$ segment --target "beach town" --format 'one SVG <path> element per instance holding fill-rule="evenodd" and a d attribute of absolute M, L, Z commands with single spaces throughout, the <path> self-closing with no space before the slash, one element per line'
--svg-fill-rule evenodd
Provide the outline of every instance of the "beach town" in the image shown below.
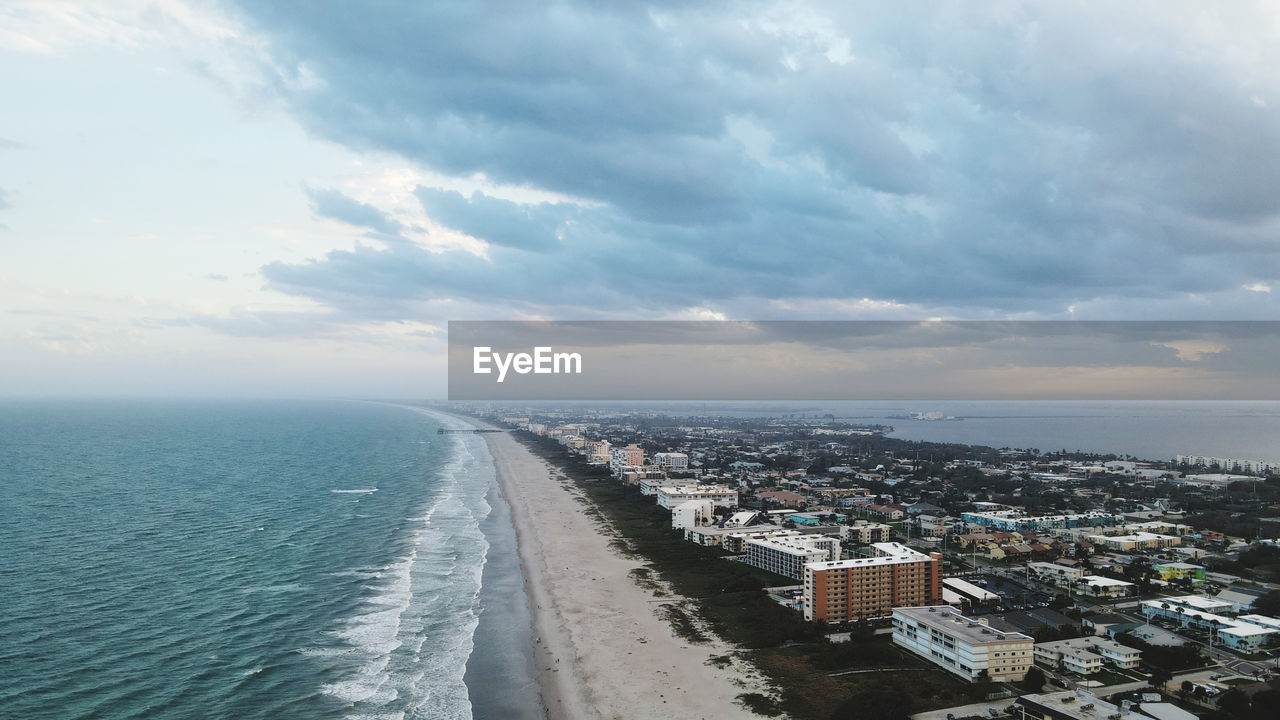
<path fill-rule="evenodd" d="M 1280 485 L 1272 462 L 1184 455 L 1163 460 L 902 441 L 888 436 L 889 428 L 811 419 L 683 417 L 624 411 L 459 408 L 492 432 L 485 434 L 513 513 L 536 626 L 543 700 L 550 717 L 836 717 L 853 713 L 869 720 L 957 720 L 961 718 L 1189 720 L 1196 716 L 1249 717 L 1275 697 L 1280 635 Z"/>

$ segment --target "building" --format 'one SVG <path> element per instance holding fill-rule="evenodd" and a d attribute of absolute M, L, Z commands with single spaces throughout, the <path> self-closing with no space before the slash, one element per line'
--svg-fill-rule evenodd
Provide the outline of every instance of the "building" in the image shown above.
<path fill-rule="evenodd" d="M 1158 618 L 1173 622 L 1184 628 L 1194 628 L 1208 632 L 1210 643 L 1224 645 L 1238 650 L 1253 651 L 1268 644 L 1280 635 L 1279 630 L 1249 621 L 1248 616 L 1233 618 L 1195 609 L 1179 602 L 1182 598 L 1167 598 L 1160 600 L 1147 600 L 1142 602 L 1141 607 L 1143 614 L 1149 621 Z"/>
<path fill-rule="evenodd" d="M 983 604 L 988 605 L 998 605 L 1002 598 L 997 594 L 975 585 L 959 578 L 945 578 L 943 582 L 944 592 L 950 591 L 956 597 L 973 605 Z"/>
<path fill-rule="evenodd" d="M 1205 567 L 1181 562 L 1173 562 L 1155 565 L 1152 567 L 1159 575 L 1161 580 L 1168 582 L 1173 580 L 1188 579 L 1193 587 L 1199 587 L 1203 585 L 1205 580 Z"/>
<path fill-rule="evenodd" d="M 653 464 L 664 469 L 672 471 L 687 471 L 689 464 L 688 454 L 676 452 L 655 453 L 652 459 Z"/>
<path fill-rule="evenodd" d="M 637 481 L 641 494 L 645 496 L 656 496 L 661 488 L 668 487 L 680 487 L 686 485 L 688 481 L 684 481 L 677 479 L 671 479 L 664 476 L 660 477 L 647 477 L 647 474 Z"/>
<path fill-rule="evenodd" d="M 610 469 L 616 474 L 620 474 L 625 467 L 638 467 L 644 465 L 644 453 L 643 449 L 633 443 L 624 448 L 613 448 L 610 452 Z"/>
<path fill-rule="evenodd" d="M 864 520 L 859 520 L 850 525 L 840 526 L 840 537 L 842 541 L 850 542 L 863 545 L 890 541 L 892 527 L 886 524 L 875 523 Z"/>
<path fill-rule="evenodd" d="M 704 486 L 692 485 L 683 485 L 679 486 L 662 486 L 657 488 L 657 505 L 669 509 L 683 502 L 690 500 L 708 500 L 718 507 L 736 507 L 738 503 L 738 495 L 737 491 L 726 486 L 720 485 L 708 485 Z"/>
<path fill-rule="evenodd" d="M 624 469 L 620 474 L 622 481 L 628 485 L 640 485 L 643 481 L 650 480 L 667 480 L 666 472 L 653 467 L 634 467 L 632 468 Z M 673 483 L 679 483 L 679 481 L 673 481 Z"/>
<path fill-rule="evenodd" d="M 804 576 L 805 619 L 832 622 L 889 616 L 895 607 L 934 605 L 941 603 L 941 555 L 936 553 L 925 555 L 898 543 L 887 542 L 871 545 L 875 556 L 816 563 L 805 565 Z"/>
<path fill-rule="evenodd" d="M 788 515 L 787 519 L 798 525 L 815 526 L 821 525 L 830 520 L 837 523 L 846 519 L 845 515 L 833 513 L 807 512 L 800 512 Z"/>
<path fill-rule="evenodd" d="M 1034 641 L 1030 636 L 1016 632 L 1006 632 L 990 627 L 983 622 L 963 616 L 949 606 L 895 607 L 892 614 L 893 631 L 892 638 L 895 644 L 959 676 L 971 681 L 985 677 L 997 682 L 1014 682 L 1022 680 L 1034 662 Z"/>
<path fill-rule="evenodd" d="M 1086 513 L 1031 516 L 1020 510 L 994 510 L 992 511 L 962 513 L 961 518 L 971 524 L 1006 531 L 1013 531 L 1026 529 L 1037 530 L 1107 525 L 1119 522 L 1122 516 L 1116 514 L 1093 511 Z"/>
<path fill-rule="evenodd" d="M 1130 552 L 1167 548 L 1181 544 L 1181 538 L 1176 536 L 1145 532 L 1136 532 L 1128 534 L 1112 536 L 1096 534 L 1087 536 L 1087 540 L 1095 545 L 1109 551 Z"/>
<path fill-rule="evenodd" d="M 897 506 L 866 503 L 861 505 L 860 508 L 865 514 L 892 521 L 901 520 L 907 515 L 903 508 Z"/>
<path fill-rule="evenodd" d="M 607 441 L 588 441 L 584 449 L 589 463 L 596 464 L 609 464 L 612 458 L 611 451 L 611 444 Z"/>
<path fill-rule="evenodd" d="M 1139 650 L 1125 646 L 1113 640 L 1096 636 L 1087 637 L 1035 644 L 1035 661 L 1039 664 L 1056 669 L 1060 668 L 1083 676 L 1087 676 L 1101 671 L 1109 666 L 1127 669 L 1138 668 L 1142 654 Z"/>
<path fill-rule="evenodd" d="M 1135 622 L 1123 616 L 1116 614 L 1104 613 L 1082 616 L 1081 622 L 1082 627 L 1094 635 L 1114 638 L 1118 634 L 1138 627 L 1141 623 Z"/>
<path fill-rule="evenodd" d="M 714 520 L 714 504 L 709 500 L 702 499 L 698 500 L 687 500 L 671 508 L 672 528 L 677 529 L 690 529 L 711 524 Z"/>
<path fill-rule="evenodd" d="M 838 560 L 840 552 L 838 541 L 834 538 L 820 535 L 796 536 L 788 536 L 752 539 L 745 541 L 746 563 L 771 572 L 798 580 L 805 579 L 805 565 L 812 563 L 818 563 Z"/>
<path fill-rule="evenodd" d="M 1129 718 L 1146 720 L 1145 716 L 1127 712 L 1115 705 L 1105 702 L 1082 690 L 1068 690 L 1052 693 L 1023 695 L 1014 701 L 1014 720 L 1099 720 Z"/>
<path fill-rule="evenodd" d="M 1070 586 L 1085 576 L 1084 568 L 1063 565 L 1058 563 L 1040 562 L 1033 562 L 1028 565 L 1030 574 L 1042 581 L 1062 586 Z"/>
<path fill-rule="evenodd" d="M 1125 597 L 1133 593 L 1136 589 L 1135 583 L 1096 575 L 1087 575 L 1080 578 L 1076 584 L 1082 593 L 1095 597 L 1106 598 L 1112 598 Z"/>

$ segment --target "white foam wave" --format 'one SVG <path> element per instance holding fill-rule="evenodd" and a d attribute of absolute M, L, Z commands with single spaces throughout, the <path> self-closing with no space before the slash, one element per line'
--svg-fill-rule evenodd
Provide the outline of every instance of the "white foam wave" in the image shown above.
<path fill-rule="evenodd" d="M 411 533 L 408 553 L 385 568 L 360 568 L 331 573 L 365 580 L 367 591 L 358 611 L 330 634 L 346 646 L 351 665 L 346 677 L 322 686 L 322 692 L 351 704 L 349 718 L 404 720 L 406 713 L 416 718 L 469 718 L 472 707 L 463 678 L 479 619 L 479 596 L 488 544 L 478 524 L 492 510 L 484 500 L 492 479 L 483 477 L 493 466 L 479 461 L 469 445 L 483 442 L 482 438 L 454 434 L 450 453 L 431 485 L 432 498 L 406 523 Z M 312 648 L 306 652 L 325 657 L 337 655 L 332 648 Z"/>
<path fill-rule="evenodd" d="M 271 593 L 294 592 L 304 590 L 306 587 L 298 583 L 281 584 L 266 586 L 257 586 L 244 588 L 240 592 L 243 594 L 256 593 L 260 592 L 265 593 Z"/>
<path fill-rule="evenodd" d="M 331 493 L 344 494 L 369 494 L 377 492 L 378 488 L 374 487 L 374 488 L 341 489 L 331 489 Z"/>

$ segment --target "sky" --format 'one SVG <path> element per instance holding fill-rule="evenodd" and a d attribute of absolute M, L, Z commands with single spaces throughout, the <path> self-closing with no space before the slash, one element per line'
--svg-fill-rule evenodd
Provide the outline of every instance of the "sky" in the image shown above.
<path fill-rule="evenodd" d="M 982 3 L 709 2 L 553 3 L 120 0 L 93 3 L 9 0 L 0 11 L 0 394 L 441 396 L 448 320 L 1041 320 L 1271 320 L 1280 291 L 1280 6 L 1268 2 Z"/>

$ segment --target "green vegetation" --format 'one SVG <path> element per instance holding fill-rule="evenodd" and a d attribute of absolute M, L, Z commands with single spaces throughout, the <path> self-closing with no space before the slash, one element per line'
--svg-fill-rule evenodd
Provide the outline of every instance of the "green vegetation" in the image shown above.
<path fill-rule="evenodd" d="M 694 643 L 704 643 L 710 640 L 697 626 L 693 619 L 679 606 L 675 604 L 664 604 L 661 609 L 663 615 L 670 623 L 676 635 Z"/>
<path fill-rule="evenodd" d="M 1263 690 L 1251 695 L 1237 688 L 1233 688 L 1217 698 L 1218 709 L 1203 716 L 1208 720 L 1270 720 L 1275 717 L 1276 708 L 1280 703 L 1280 691 L 1274 688 Z"/>
<path fill-rule="evenodd" d="M 1228 561 L 1218 560 L 1209 562 L 1209 566 L 1214 570 L 1232 573 L 1267 581 L 1280 580 L 1280 548 L 1266 545 L 1256 545 L 1241 552 L 1234 561 Z"/>
<path fill-rule="evenodd" d="M 1255 601 L 1252 606 L 1252 611 L 1259 614 L 1275 617 L 1280 615 L 1280 590 L 1273 590 L 1259 597 Z"/>
<path fill-rule="evenodd" d="M 774 700 L 765 695 L 758 693 L 744 693 L 737 696 L 738 702 L 746 708 L 759 715 L 770 717 L 775 717 L 783 714 L 783 711 Z"/>
<path fill-rule="evenodd" d="M 1146 679 L 1141 676 L 1127 674 L 1122 671 L 1114 669 L 1105 669 L 1088 676 L 1089 680 L 1098 682 L 1106 686 L 1127 683 Z"/>
<path fill-rule="evenodd" d="M 1028 671 L 1024 679 L 1019 685 L 1028 693 L 1039 693 L 1042 689 L 1046 679 L 1045 673 L 1040 668 L 1033 665 Z"/>
<path fill-rule="evenodd" d="M 1142 651 L 1142 658 L 1144 662 L 1156 668 L 1171 672 L 1199 667 L 1207 663 L 1197 647 L 1189 643 L 1178 646 L 1163 646 L 1150 644 L 1127 633 L 1123 633 L 1116 636 L 1116 640 L 1122 644 Z"/>

